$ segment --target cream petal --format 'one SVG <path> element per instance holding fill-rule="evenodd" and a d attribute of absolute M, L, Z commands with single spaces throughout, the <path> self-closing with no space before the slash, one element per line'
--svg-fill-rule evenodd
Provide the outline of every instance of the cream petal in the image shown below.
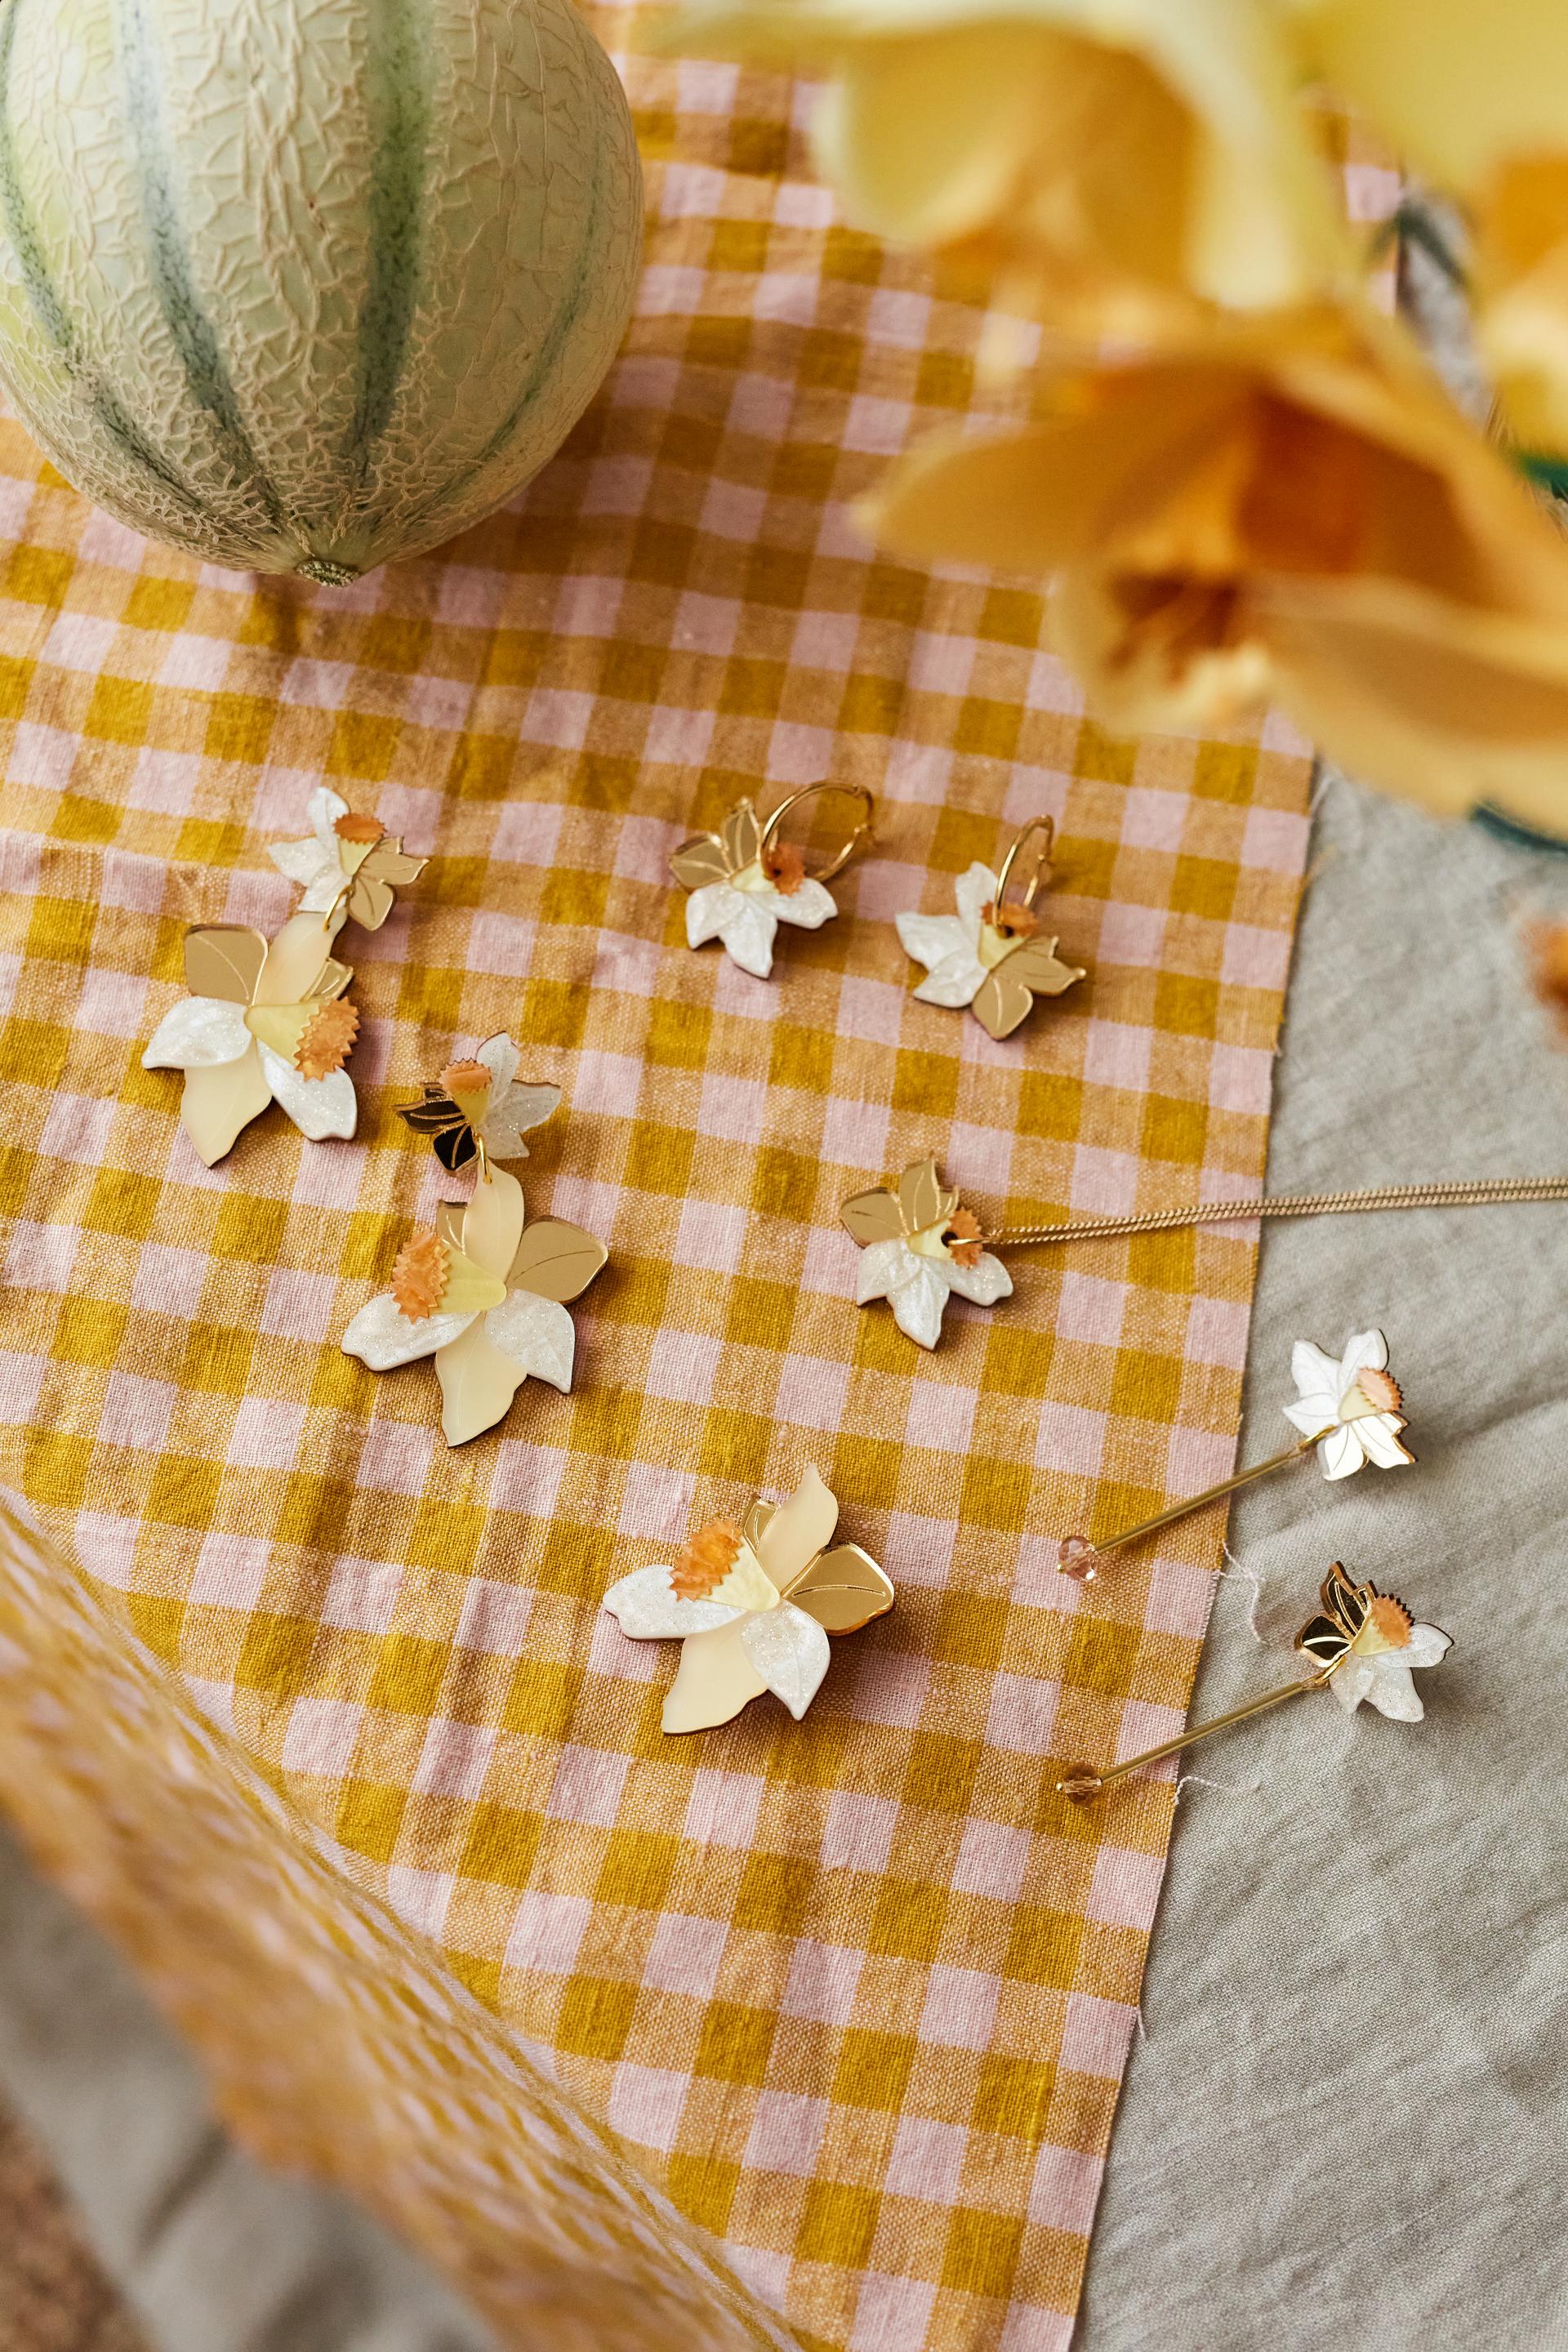
<path fill-rule="evenodd" d="M 895 918 L 898 935 L 908 954 L 932 971 L 953 956 L 968 954 L 972 959 L 973 943 L 955 916 L 932 916 L 909 911 Z"/>
<path fill-rule="evenodd" d="M 307 804 L 307 814 L 322 853 L 336 866 L 340 864 L 339 843 L 334 828 L 338 820 L 349 814 L 347 803 L 331 787 L 320 784 L 311 793 Z"/>
<path fill-rule="evenodd" d="M 353 1318 L 342 1337 L 342 1349 L 362 1360 L 373 1370 L 383 1371 L 436 1354 L 437 1350 L 455 1341 L 475 1318 L 470 1315 L 435 1315 L 416 1320 L 405 1317 L 390 1293 L 374 1297 Z"/>
<path fill-rule="evenodd" d="M 570 1391 L 574 1357 L 575 1333 L 572 1318 L 563 1306 L 524 1291 L 515 1291 L 486 1315 L 486 1329 L 493 1344 L 531 1375 L 565 1392 Z"/>
<path fill-rule="evenodd" d="M 765 980 L 771 973 L 776 919 L 772 902 L 752 894 L 734 893 L 738 909 L 727 919 L 719 936 L 734 963 L 756 977 Z"/>
<path fill-rule="evenodd" d="M 252 1042 L 242 1006 L 214 998 L 192 996 L 176 1003 L 159 1024 L 141 1059 L 144 1068 L 184 1068 L 224 1065 L 238 1060 L 248 1051 Z"/>
<path fill-rule="evenodd" d="M 1411 1465 L 1415 1458 L 1400 1443 L 1398 1433 L 1403 1424 L 1391 1414 L 1358 1417 L 1352 1425 L 1359 1442 L 1369 1461 L 1381 1468 L 1391 1469 Z"/>
<path fill-rule="evenodd" d="M 1368 1701 L 1380 1714 L 1390 1719 L 1409 1722 L 1422 1720 L 1426 1709 L 1415 1690 L 1407 1666 L 1400 1659 L 1384 1654 L 1369 1661 L 1373 1674 L 1365 1695 Z"/>
<path fill-rule="evenodd" d="M 335 853 L 329 858 L 319 839 L 313 835 L 303 840 L 270 845 L 268 854 L 275 864 L 290 880 L 308 887 L 330 869 L 336 876 L 341 873 Z"/>
<path fill-rule="evenodd" d="M 531 1086 L 513 1084 L 507 1086 L 481 1123 L 480 1133 L 491 1155 L 503 1160 L 529 1156 L 521 1139 L 522 1134 L 541 1125 L 558 1108 L 563 1097 L 561 1087 L 545 1085 Z"/>
<path fill-rule="evenodd" d="M 941 1335 L 943 1313 L 950 1290 L 944 1269 L 932 1260 L 915 1260 L 915 1275 L 889 1295 L 897 1325 L 911 1339 L 927 1349 L 934 1348 Z"/>
<path fill-rule="evenodd" d="M 274 1098 L 309 1140 L 353 1138 L 357 1121 L 357 1101 L 352 1079 L 343 1069 L 321 1079 L 307 1079 L 268 1045 L 258 1042 L 263 1072 Z"/>
<path fill-rule="evenodd" d="M 1352 1475 L 1364 1466 L 1365 1457 L 1356 1433 L 1356 1423 L 1335 1427 L 1318 1447 L 1318 1456 L 1325 1479 L 1334 1481 Z"/>
<path fill-rule="evenodd" d="M 857 1304 L 866 1304 L 890 1295 L 895 1287 L 913 1276 L 912 1255 L 900 1238 L 872 1243 L 862 1250 L 858 1268 Z"/>
<path fill-rule="evenodd" d="M 1294 1343 L 1291 1355 L 1291 1376 L 1302 1398 L 1329 1394 L 1334 1402 L 1335 1409 L 1328 1417 L 1336 1418 L 1338 1398 L 1341 1389 L 1341 1369 L 1339 1360 L 1310 1341 L 1299 1340 Z"/>
<path fill-rule="evenodd" d="M 331 909 L 343 889 L 344 877 L 340 868 L 334 866 L 322 868 L 305 891 L 300 901 L 300 911 L 324 915 Z M 346 898 L 332 927 L 334 936 L 348 920 Z"/>
<path fill-rule="evenodd" d="M 1388 1355 L 1386 1341 L 1381 1330 L 1372 1329 L 1353 1336 L 1349 1339 L 1337 1370 L 1336 1389 L 1342 1400 L 1364 1369 L 1384 1369 Z"/>
<path fill-rule="evenodd" d="M 976 860 L 959 879 L 954 887 L 959 919 L 972 946 L 979 940 L 984 907 L 995 899 L 998 888 L 997 877 L 985 866 Z"/>
<path fill-rule="evenodd" d="M 769 911 L 777 919 L 802 929 L 816 929 L 837 915 L 837 903 L 825 885 L 815 878 L 805 878 L 793 892 L 770 894 L 767 902 Z"/>
<path fill-rule="evenodd" d="M 632 1639 L 682 1638 L 734 1622 L 744 1612 L 713 1601 L 685 1599 L 671 1591 L 669 1568 L 657 1565 L 629 1573 L 612 1586 L 604 1597 L 603 1607 L 616 1617 L 623 1633 Z"/>
<path fill-rule="evenodd" d="M 957 1010 L 972 1004 L 988 975 L 967 943 L 957 951 L 934 966 L 912 993 L 921 1001 Z"/>
<path fill-rule="evenodd" d="M 474 1057 L 491 1072 L 498 1103 L 515 1079 L 520 1058 L 520 1049 L 506 1033 L 499 1033 L 478 1045 Z"/>
<path fill-rule="evenodd" d="M 724 928 L 744 903 L 743 896 L 726 882 L 707 885 L 690 893 L 686 905 L 686 929 L 689 946 L 695 949 L 721 935 Z"/>
<path fill-rule="evenodd" d="M 991 1254 L 983 1252 L 978 1261 L 973 1266 L 952 1262 L 947 1273 L 947 1279 L 952 1290 L 973 1303 L 988 1307 L 1012 1295 L 1013 1287 L 1009 1274 L 1002 1262 Z"/>
<path fill-rule="evenodd" d="M 1338 1422 L 1338 1397 L 1333 1391 L 1324 1390 L 1305 1393 L 1298 1402 L 1281 1407 L 1282 1412 L 1303 1435 L 1317 1437 L 1322 1431 L 1335 1427 Z"/>
<path fill-rule="evenodd" d="M 1439 1664 L 1452 1646 L 1452 1637 L 1435 1626 L 1419 1622 L 1412 1625 L 1409 1641 L 1400 1654 L 1401 1661 L 1409 1668 L 1428 1668 Z"/>
<path fill-rule="evenodd" d="M 830 1655 L 829 1636 L 815 1620 L 787 1601 L 775 1610 L 746 1618 L 740 1638 L 753 1668 L 797 1721 L 804 1716 L 826 1673 Z"/>
<path fill-rule="evenodd" d="M 1352 1714 L 1368 1694 L 1374 1677 L 1373 1660 L 1351 1654 L 1333 1671 L 1328 1686 L 1346 1714 Z"/>

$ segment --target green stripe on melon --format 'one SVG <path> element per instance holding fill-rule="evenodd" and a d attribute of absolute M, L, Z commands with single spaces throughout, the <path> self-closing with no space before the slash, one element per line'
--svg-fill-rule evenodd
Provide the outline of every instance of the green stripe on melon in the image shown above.
<path fill-rule="evenodd" d="M 216 563 L 337 581 L 443 541 L 495 509 L 545 461 L 582 412 L 612 359 L 629 310 L 640 242 L 641 186 L 628 113 L 616 74 L 567 0 L 0 0 L 0 378 L 59 470 L 122 521 Z"/>

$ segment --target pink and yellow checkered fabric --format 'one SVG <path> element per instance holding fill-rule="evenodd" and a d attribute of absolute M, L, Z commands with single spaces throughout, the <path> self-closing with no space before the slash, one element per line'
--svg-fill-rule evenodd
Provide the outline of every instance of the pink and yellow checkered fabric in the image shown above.
<path fill-rule="evenodd" d="M 929 1357 L 854 1295 L 840 1200 L 929 1151 L 989 1220 L 1144 1206 L 1258 1185 L 1306 823 L 1307 759 L 1289 739 L 1116 741 L 1084 717 L 1026 587 L 879 560 L 847 511 L 888 453 L 972 404 L 977 317 L 837 221 L 806 170 L 786 84 L 689 63 L 631 68 L 653 199 L 648 268 L 627 350 L 571 444 L 514 509 L 438 556 L 337 593 L 201 571 L 93 513 L 6 426 L 0 440 L 0 750 L 5 757 L 2 1475 L 16 1508 L 0 1580 L 0 1792 L 41 1854 L 121 1936 L 209 2055 L 226 2108 L 273 2152 L 330 2170 L 425 2243 L 513 2344 L 1057 2352 L 1067 2344 L 1163 1864 L 1173 1793 L 1156 1776 L 1084 1812 L 1052 1792 L 1064 1760 L 1132 1752 L 1182 1722 L 1220 1547 L 1213 1517 L 1174 1529 L 1085 1592 L 1053 1574 L 1057 1536 L 1107 1527 L 1225 1473 L 1232 1462 L 1254 1253 L 1246 1234 L 1183 1234 L 1018 1263 L 1016 1298 L 990 1314 L 956 1305 Z M 521 1172 L 530 1202 L 600 1233 L 612 1264 L 581 1307 L 575 1393 L 527 1386 L 502 1427 L 455 1454 L 440 1442 L 429 1367 L 376 1379 L 339 1350 L 342 1330 L 448 1182 L 391 1112 L 456 1051 L 505 1028 L 566 1100 Z M 433 860 L 384 933 L 344 933 L 363 1013 L 360 1139 L 312 1147 L 273 1112 L 209 1173 L 177 1128 L 178 1079 L 140 1068 L 141 1046 L 178 991 L 188 922 L 279 922 L 292 895 L 265 856 L 324 776 Z M 624 1640 L 598 1601 L 616 1574 L 671 1554 L 691 1521 L 785 1492 L 812 1462 L 900 1590 L 894 1615 L 843 1644 L 803 1725 L 765 1698 L 720 1732 L 668 1740 L 658 1722 L 675 1651 Z M 838 883 L 839 920 L 782 937 L 771 984 L 687 946 L 668 853 L 742 794 L 828 775 L 872 786 L 879 847 Z M 948 907 L 954 877 L 1040 811 L 1059 824 L 1049 926 L 1091 980 L 1000 1045 L 966 1017 L 915 1003 L 893 914 Z"/>

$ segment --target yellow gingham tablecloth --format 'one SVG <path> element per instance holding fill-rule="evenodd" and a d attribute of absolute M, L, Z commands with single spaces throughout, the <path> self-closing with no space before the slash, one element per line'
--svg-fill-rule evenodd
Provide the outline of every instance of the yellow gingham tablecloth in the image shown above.
<path fill-rule="evenodd" d="M 837 222 L 806 166 L 790 85 L 700 63 L 627 68 L 650 171 L 649 265 L 626 351 L 568 447 L 514 508 L 439 555 L 339 592 L 200 570 L 87 508 L 9 425 L 0 438 L 0 711 L 4 716 L 2 1481 L 13 1502 L 0 1580 L 0 1795 L 41 1857 L 116 1934 L 206 2053 L 226 2110 L 257 2145 L 342 2180 L 429 2251 L 514 2345 L 1057 2352 L 1067 2344 L 1171 1822 L 1169 1775 L 1079 1811 L 1052 1792 L 1064 1760 L 1131 1752 L 1181 1724 L 1221 1547 L 1212 1513 L 1139 1550 L 1086 1592 L 1054 1575 L 1055 1538 L 1157 1507 L 1232 1465 L 1254 1253 L 1250 1233 L 1187 1234 L 1016 1262 L 1017 1297 L 990 1314 L 956 1304 L 931 1356 L 852 1300 L 856 1255 L 838 1202 L 928 1151 L 989 1219 L 1130 1208 L 1258 1185 L 1306 823 L 1307 758 L 1291 739 L 1117 741 L 1085 717 L 1026 587 L 882 562 L 855 531 L 847 503 L 914 434 L 971 407 L 978 316 Z M 521 1171 L 529 1201 L 600 1233 L 612 1264 L 581 1306 L 575 1393 L 528 1385 L 498 1431 L 449 1454 L 427 1365 L 378 1380 L 339 1350 L 342 1329 L 449 1182 L 391 1112 L 452 1055 L 504 1028 L 566 1098 Z M 384 933 L 343 935 L 362 1011 L 359 1140 L 311 1146 L 272 1112 L 208 1173 L 177 1127 L 178 1077 L 140 1068 L 194 920 L 279 923 L 293 895 L 266 857 L 323 776 L 433 857 Z M 705 1737 L 659 1733 L 674 1647 L 626 1641 L 598 1604 L 616 1575 L 671 1554 L 692 1521 L 785 1492 L 814 1462 L 900 1590 L 894 1615 L 843 1643 L 803 1725 L 766 1698 Z M 773 983 L 687 947 L 668 853 L 741 795 L 828 775 L 879 796 L 879 848 L 837 885 L 842 917 L 817 934 L 782 932 Z M 1042 810 L 1060 826 L 1049 926 L 1091 980 L 1000 1045 L 966 1017 L 915 1003 L 893 914 L 949 906 L 953 877 Z"/>

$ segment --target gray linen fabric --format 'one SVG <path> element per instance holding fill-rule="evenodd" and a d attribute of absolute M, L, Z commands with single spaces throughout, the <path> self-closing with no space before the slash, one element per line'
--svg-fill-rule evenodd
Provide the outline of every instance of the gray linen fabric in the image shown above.
<path fill-rule="evenodd" d="M 1229 1548 L 1263 1587 L 1254 1638 L 1244 1577 L 1222 1583 L 1194 1708 L 1215 1716 L 1289 1677 L 1288 1648 L 1330 1560 L 1341 1557 L 1455 1636 L 1447 1660 L 1416 1678 L 1427 1717 L 1409 1727 L 1312 1695 L 1192 1751 L 1184 1769 L 1226 1786 L 1185 1788 L 1129 2079 L 1115 2129 L 1079 2335 L 1079 2352 L 1543 2352 L 1568 2343 L 1565 1891 L 1568 1838 L 1568 1206 L 1334 1218 L 1268 1227 L 1249 1351 L 1243 1462 L 1285 1444 L 1290 1342 L 1308 1336 L 1336 1353 L 1350 1331 L 1380 1325 L 1406 1396 L 1416 1467 L 1328 1485 L 1308 1468 L 1279 1475 L 1237 1498 Z M 1568 862 L 1507 846 L 1473 826 L 1446 828 L 1336 781 L 1323 793 L 1278 1080 L 1268 1189 L 1279 1192 L 1568 1170 L 1568 1056 L 1527 985 L 1518 928 L 1530 907 L 1568 906 Z"/>

